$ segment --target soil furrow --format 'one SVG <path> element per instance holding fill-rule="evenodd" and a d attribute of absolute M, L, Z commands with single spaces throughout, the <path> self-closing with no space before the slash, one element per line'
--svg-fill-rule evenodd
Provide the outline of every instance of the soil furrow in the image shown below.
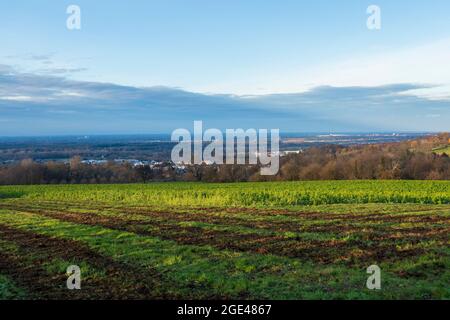
<path fill-rule="evenodd" d="M 0 250 L 0 268 L 1 272 L 10 276 L 29 292 L 33 294 L 31 298 L 48 299 L 138 299 L 159 298 L 164 299 L 177 298 L 158 293 L 157 289 L 161 279 L 154 270 L 144 270 L 132 265 L 120 263 L 109 257 L 104 256 L 90 249 L 86 246 L 76 241 L 45 236 L 13 228 L 0 224 L 0 238 L 11 242 L 19 246 L 19 253 L 10 253 Z M 67 276 L 63 272 L 52 274 L 48 273 L 41 265 L 53 259 L 61 259 L 65 261 L 84 261 L 97 269 L 104 271 L 105 277 L 82 279 L 82 290 L 67 290 L 66 285 Z"/>
<path fill-rule="evenodd" d="M 263 236 L 256 234 L 244 234 L 237 232 L 212 230 L 196 227 L 175 225 L 170 223 L 127 221 L 112 217 L 98 216 L 91 214 L 59 213 L 42 211 L 36 213 L 48 217 L 80 224 L 95 225 L 117 230 L 131 232 L 142 235 L 158 237 L 162 239 L 175 241 L 180 244 L 197 245 L 210 245 L 216 248 L 245 252 L 276 255 L 309 260 L 320 263 L 332 263 L 341 262 L 353 265 L 358 265 L 367 261 L 394 260 L 399 258 L 412 257 L 423 254 L 425 250 L 418 246 L 426 237 L 421 233 L 401 240 L 408 244 L 412 247 L 401 251 L 397 246 L 399 244 L 394 241 L 384 242 L 361 240 L 344 241 L 340 240 L 308 240 L 287 238 L 278 235 L 268 236 Z M 436 233 L 431 236 L 441 244 L 448 238 L 448 232 Z"/>

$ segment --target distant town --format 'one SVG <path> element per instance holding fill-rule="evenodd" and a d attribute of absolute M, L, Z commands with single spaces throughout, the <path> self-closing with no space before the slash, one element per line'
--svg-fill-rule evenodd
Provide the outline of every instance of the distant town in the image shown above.
<path fill-rule="evenodd" d="M 72 157 L 79 156 L 84 164 L 105 164 L 112 161 L 117 164 L 128 164 L 132 166 L 139 166 L 148 165 L 152 167 L 162 165 L 170 160 L 170 153 L 175 143 L 170 141 L 170 135 L 119 135 L 115 136 L 94 136 L 28 137 L 0 137 L 0 164 L 6 165 L 16 163 L 26 159 L 31 159 L 37 163 L 55 162 L 68 163 Z M 280 156 L 285 156 L 291 154 L 297 154 L 308 148 L 329 145 L 339 145 L 344 146 L 390 142 L 398 142 L 424 136 L 431 135 L 429 133 L 306 133 L 287 133 L 282 135 L 280 146 Z M 179 163 L 174 165 L 181 167 L 184 166 Z M 205 162 L 206 165 L 214 164 Z"/>

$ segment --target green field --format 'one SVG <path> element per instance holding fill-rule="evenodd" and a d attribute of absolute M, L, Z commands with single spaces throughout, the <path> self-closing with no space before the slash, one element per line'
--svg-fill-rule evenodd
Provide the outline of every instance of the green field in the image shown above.
<path fill-rule="evenodd" d="M 433 149 L 433 152 L 436 154 L 443 155 L 441 154 L 446 154 L 450 156 L 450 146 L 443 146 L 445 147 L 441 147 L 439 148 Z"/>
<path fill-rule="evenodd" d="M 229 184 L 170 183 L 139 185 L 92 185 L 16 186 L 0 187 L 0 299 L 302 299 L 450 299 L 450 256 L 449 242 L 450 220 L 450 181 L 320 181 Z M 82 290 L 66 289 L 66 267 L 78 264 L 82 273 Z M 377 264 L 382 270 L 382 290 L 366 289 L 367 267 Z"/>

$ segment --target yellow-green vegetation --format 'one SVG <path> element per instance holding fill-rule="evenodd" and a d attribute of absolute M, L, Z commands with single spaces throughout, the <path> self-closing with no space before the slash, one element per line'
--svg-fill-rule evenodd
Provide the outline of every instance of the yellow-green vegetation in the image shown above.
<path fill-rule="evenodd" d="M 183 183 L 159 183 L 143 185 L 138 184 L 124 185 L 73 185 L 0 187 L 0 197 L 6 198 L 19 197 L 31 200 L 42 200 L 96 202 L 102 202 L 118 204 L 138 204 L 158 206 L 212 206 L 235 207 L 277 207 L 301 205 L 313 205 L 343 203 L 349 204 L 358 203 L 412 203 L 435 204 L 450 204 L 450 183 L 446 181 L 373 181 L 319 181 L 297 182 L 247 183 L 223 184 Z"/>
<path fill-rule="evenodd" d="M 443 155 L 441 154 L 446 154 L 450 156 L 450 145 L 446 146 L 444 146 L 439 148 L 433 149 L 433 152 L 436 154 Z"/>
<path fill-rule="evenodd" d="M 450 256 L 449 242 L 450 220 L 450 182 L 402 181 L 325 181 L 319 182 L 220 184 L 178 183 L 139 185 L 81 185 L 0 187 L 0 299 L 178 299 L 446 299 L 450 298 Z M 80 266 L 82 273 L 82 290 L 67 290 L 65 269 L 72 264 Z M 382 269 L 382 289 L 373 291 L 366 288 L 366 268 L 374 263 Z"/>

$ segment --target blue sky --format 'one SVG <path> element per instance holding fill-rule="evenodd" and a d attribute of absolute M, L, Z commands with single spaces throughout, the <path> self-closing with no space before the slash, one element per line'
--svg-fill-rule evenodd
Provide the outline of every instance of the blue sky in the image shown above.
<path fill-rule="evenodd" d="M 410 123 L 410 129 L 444 130 L 448 119 L 445 107 L 450 98 L 450 2 L 446 0 L 408 0 L 283 1 L 231 0 L 118 1 L 86 0 L 60 1 L 45 0 L 33 1 L 19 0 L 0 3 L 0 74 L 14 74 L 23 81 L 25 75 L 37 82 L 32 89 L 15 86 L 13 95 L 5 91 L 11 89 L 11 78 L 0 83 L 0 105 L 32 103 L 50 108 L 42 95 L 46 88 L 37 86 L 53 77 L 64 83 L 72 81 L 82 87 L 82 82 L 105 83 L 125 86 L 132 91 L 136 88 L 162 86 L 202 94 L 223 94 L 260 101 L 260 95 L 318 92 L 320 87 L 344 88 L 338 93 L 345 100 L 346 88 L 361 87 L 361 93 L 351 102 L 363 105 L 371 98 L 367 88 L 404 84 L 412 84 L 407 90 L 396 92 L 396 99 L 411 103 L 411 97 L 419 99 L 424 114 L 417 113 Z M 79 5 L 82 13 L 82 30 L 69 31 L 66 27 L 66 7 L 71 4 Z M 366 29 L 367 7 L 373 3 L 381 8 L 382 28 L 376 31 Z M 58 87 L 62 95 L 76 97 L 81 91 L 71 84 L 70 89 Z M 374 120 L 373 128 L 394 129 L 394 125 L 384 123 Z M 15 118 L 9 109 L 0 119 L 3 124 Z M 357 129 L 350 120 L 335 129 Z M 328 99 L 313 95 L 317 100 L 313 105 L 330 106 L 322 103 Z M 422 116 L 435 120 L 426 125 L 420 125 Z M 79 127 L 79 132 L 94 129 Z M 77 100 L 71 106 L 78 106 L 81 102 Z M 408 129 L 408 125 L 401 125 L 402 129 Z M 12 129 L 2 134 L 12 134 Z M 279 105 L 267 106 L 276 109 Z"/>

